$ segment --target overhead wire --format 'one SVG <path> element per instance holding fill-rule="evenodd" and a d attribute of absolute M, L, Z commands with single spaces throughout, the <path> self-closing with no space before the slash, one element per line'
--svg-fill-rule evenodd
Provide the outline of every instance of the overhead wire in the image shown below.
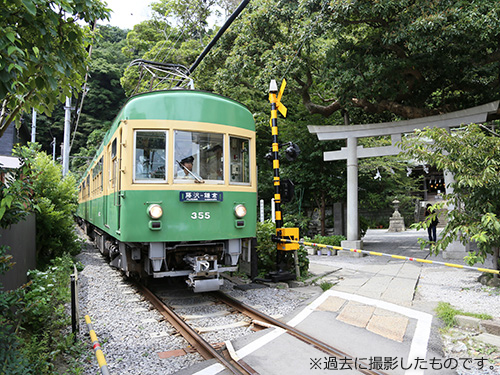
<path fill-rule="evenodd" d="M 191 15 L 195 14 L 200 8 L 200 4 L 199 2 L 196 8 L 192 13 L 191 11 L 190 15 L 186 18 L 185 17 L 183 24 L 180 29 L 181 33 L 180 33 L 175 41 L 167 52 L 167 53 L 161 62 L 162 63 L 164 63 L 171 54 L 176 46 L 181 37 L 182 37 L 187 29 L 187 24 L 188 20 L 190 23 L 191 19 Z M 189 10 L 189 6 L 186 12 L 190 11 Z"/>
<path fill-rule="evenodd" d="M 162 32 L 165 36 L 165 41 L 164 39 L 163 43 L 160 48 L 158 48 L 157 52 L 154 58 L 153 59 L 154 62 L 162 50 L 164 45 L 167 43 L 172 35 L 175 29 L 175 27 L 171 27 L 169 35 L 167 36 L 165 32 L 166 29 L 169 24 L 166 20 L 165 23 L 165 27 Z M 186 10 L 188 13 L 191 6 L 191 3 Z M 165 58 L 164 60 L 161 62 L 164 62 Z"/>

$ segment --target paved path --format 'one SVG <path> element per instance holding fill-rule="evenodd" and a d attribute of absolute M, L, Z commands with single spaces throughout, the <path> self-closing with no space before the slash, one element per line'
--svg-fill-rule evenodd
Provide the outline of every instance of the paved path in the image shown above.
<path fill-rule="evenodd" d="M 361 297 L 366 297 L 366 301 L 370 300 L 387 302 L 402 307 L 411 307 L 422 264 L 392 258 L 388 256 L 364 256 L 360 258 L 357 254 L 346 251 L 339 251 L 336 256 L 318 255 L 310 256 L 310 271 L 317 276 L 336 270 L 321 279 L 334 285 L 331 290 Z M 392 310 L 383 309 L 372 304 L 359 302 L 360 297 L 357 302 L 351 300 L 343 304 L 339 301 L 330 301 L 339 314 L 337 319 L 349 324 L 364 328 L 393 340 L 402 341 L 410 321 L 409 317 Z M 431 260 L 439 260 L 434 257 L 429 257 L 429 250 L 420 250 L 419 238 L 424 238 L 425 231 L 409 231 L 394 233 L 390 233 L 385 230 L 369 230 L 363 241 L 363 250 L 417 258 L 427 258 Z"/>

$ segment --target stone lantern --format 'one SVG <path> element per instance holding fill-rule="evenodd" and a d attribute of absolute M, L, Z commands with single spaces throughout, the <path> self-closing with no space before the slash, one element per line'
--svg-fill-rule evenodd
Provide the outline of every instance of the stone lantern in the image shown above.
<path fill-rule="evenodd" d="M 405 231 L 405 228 L 404 219 L 398 210 L 400 202 L 397 199 L 392 202 L 395 210 L 390 219 L 390 223 L 389 227 L 388 232 L 400 232 Z"/>

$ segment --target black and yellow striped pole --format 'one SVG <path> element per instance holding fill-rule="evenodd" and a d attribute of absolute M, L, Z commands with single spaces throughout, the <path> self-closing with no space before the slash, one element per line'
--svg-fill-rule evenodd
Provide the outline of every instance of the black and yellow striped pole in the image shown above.
<path fill-rule="evenodd" d="M 272 145 L 273 167 L 273 171 L 274 175 L 273 179 L 274 189 L 275 215 L 276 228 L 282 228 L 283 223 L 282 219 L 281 206 L 280 182 L 279 165 L 279 151 L 278 134 L 277 119 L 278 105 L 285 109 L 279 110 L 286 118 L 286 108 L 280 102 L 281 96 L 286 85 L 286 81 L 284 80 L 280 91 L 280 95 L 278 97 L 278 91 L 276 81 L 272 80 L 270 84 L 269 93 L 269 100 L 271 104 L 271 116 L 270 123 L 272 134 Z"/>
<path fill-rule="evenodd" d="M 294 239 L 298 239 L 298 228 L 283 228 L 283 218 L 281 208 L 281 201 L 279 163 L 279 146 L 278 137 L 277 114 L 278 110 L 285 118 L 287 113 L 287 108 L 280 102 L 286 85 L 286 80 L 283 80 L 279 92 L 277 86 L 276 81 L 272 80 L 270 84 L 269 93 L 269 99 L 271 106 L 271 116 L 270 123 L 272 134 L 273 177 L 275 211 L 276 237 L 280 237 Z M 285 245 L 281 243 L 277 243 L 276 265 L 276 272 L 269 275 L 274 282 L 294 279 L 295 275 L 283 270 L 284 264 L 284 257 L 285 251 L 292 250 L 297 250 L 299 246 L 291 245 Z"/>
<path fill-rule="evenodd" d="M 279 102 L 277 85 L 275 80 L 272 80 L 270 84 L 269 93 L 269 99 L 271 106 L 271 116 L 270 123 L 272 135 L 272 145 L 273 167 L 274 202 L 275 208 L 275 222 L 277 230 L 282 228 L 283 223 L 282 219 L 281 206 L 280 181 L 279 166 L 279 149 L 278 136 L 277 115 Z M 276 251 L 276 270 L 278 274 L 283 273 L 282 266 L 284 254 L 279 250 Z M 286 86 L 286 81 L 283 81 L 282 87 Z M 286 106 L 285 108 L 285 114 L 286 116 Z"/>

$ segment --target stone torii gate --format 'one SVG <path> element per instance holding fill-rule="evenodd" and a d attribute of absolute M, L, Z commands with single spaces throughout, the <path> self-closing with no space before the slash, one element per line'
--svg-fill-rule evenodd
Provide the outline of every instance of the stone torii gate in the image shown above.
<path fill-rule="evenodd" d="M 415 129 L 432 128 L 436 127 L 449 129 L 466 124 L 477 123 L 483 123 L 490 120 L 499 118 L 500 112 L 499 106 L 500 101 L 496 101 L 487 104 L 446 114 L 395 122 L 357 125 L 337 126 L 320 126 L 308 125 L 309 133 L 316 134 L 319 140 L 334 140 L 347 139 L 347 147 L 343 147 L 337 151 L 328 151 L 324 153 L 324 161 L 347 160 L 347 241 L 343 241 L 342 247 L 362 249 L 363 245 L 359 237 L 358 204 L 358 159 L 369 157 L 396 155 L 401 151 L 397 145 L 403 134 L 413 133 Z M 360 138 L 391 135 L 392 145 L 380 147 L 366 148 L 357 145 Z M 449 245 L 446 257 L 456 259 L 463 258 L 465 250 L 461 243 Z M 453 181 L 453 176 L 445 172 L 445 186 Z M 448 194 L 451 188 L 447 188 Z"/>

